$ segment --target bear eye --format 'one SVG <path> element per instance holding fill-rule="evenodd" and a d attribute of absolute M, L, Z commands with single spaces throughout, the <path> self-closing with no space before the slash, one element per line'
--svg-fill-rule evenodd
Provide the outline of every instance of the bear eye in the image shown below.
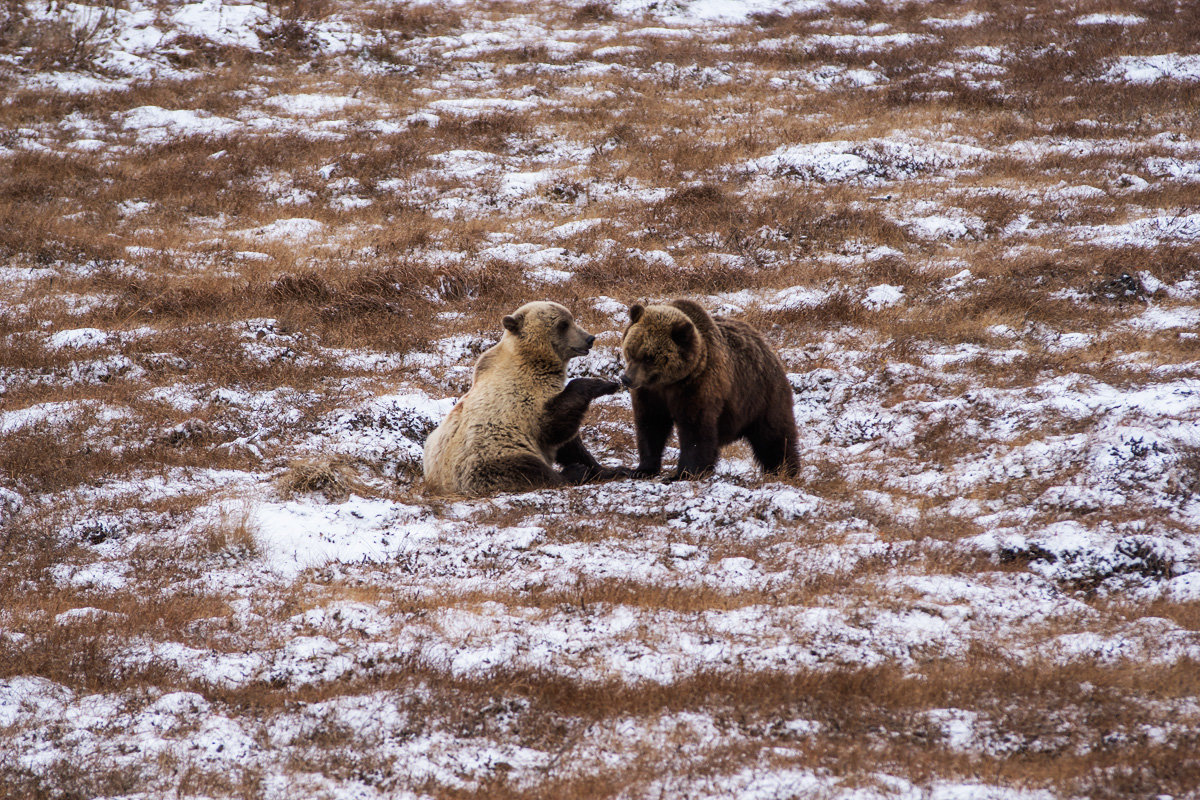
<path fill-rule="evenodd" d="M 565 332 L 568 327 L 568 322 L 565 320 L 560 320 L 557 325 L 558 330 L 561 332 Z"/>

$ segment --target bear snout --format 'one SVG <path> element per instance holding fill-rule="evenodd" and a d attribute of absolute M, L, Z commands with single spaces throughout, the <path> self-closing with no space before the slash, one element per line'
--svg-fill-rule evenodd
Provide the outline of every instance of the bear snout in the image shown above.
<path fill-rule="evenodd" d="M 625 386 L 629 388 L 633 388 L 633 382 L 627 373 L 622 373 L 619 378 L 620 382 Z"/>
<path fill-rule="evenodd" d="M 586 338 L 586 343 L 589 348 L 593 346 L 596 336 L 594 335 L 588 335 Z"/>

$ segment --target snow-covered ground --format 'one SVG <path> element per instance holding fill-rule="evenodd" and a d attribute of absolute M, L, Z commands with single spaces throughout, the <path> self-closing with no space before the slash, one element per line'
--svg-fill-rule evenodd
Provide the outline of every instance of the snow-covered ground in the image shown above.
<path fill-rule="evenodd" d="M 1200 639 L 1200 134 L 1194 114 L 1200 55 L 1158 7 L 1035 3 L 1040 28 L 1016 26 L 1012 9 L 830 0 L 622 0 L 613 4 L 126 3 L 10 4 L 0 42 L 0 274 L 0 499 L 6 603 L 0 605 L 0 775 L 9 797 L 761 797 L 902 798 L 1197 797 Z M 763 478 L 744 447 L 727 448 L 716 476 L 695 482 L 629 481 L 470 500 L 429 497 L 419 479 L 423 440 L 469 385 L 472 366 L 518 298 L 550 297 L 570 305 L 599 340 L 571 374 L 615 376 L 628 303 L 682 295 L 758 325 L 781 352 L 793 388 L 803 470 L 797 480 Z M 584 437 L 603 462 L 631 465 L 636 457 L 628 395 L 597 400 Z"/>

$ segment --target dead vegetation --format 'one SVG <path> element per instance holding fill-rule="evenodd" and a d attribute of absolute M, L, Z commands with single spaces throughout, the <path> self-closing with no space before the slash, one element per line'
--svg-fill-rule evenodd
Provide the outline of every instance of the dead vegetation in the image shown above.
<path fill-rule="evenodd" d="M 277 484 L 282 495 L 289 498 L 296 494 L 319 492 L 331 501 L 345 500 L 351 492 L 360 493 L 364 490 L 364 485 L 351 465 L 343 459 L 317 458 L 294 460 L 279 478 Z"/>

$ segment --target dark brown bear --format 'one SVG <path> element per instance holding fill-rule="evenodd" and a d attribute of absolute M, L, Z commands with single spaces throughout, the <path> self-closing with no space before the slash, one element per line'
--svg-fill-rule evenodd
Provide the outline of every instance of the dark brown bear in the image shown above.
<path fill-rule="evenodd" d="M 642 478 L 660 472 L 664 448 L 674 426 L 678 431 L 680 458 L 672 479 L 704 476 L 714 470 L 721 447 L 745 437 L 764 471 L 798 474 L 797 436 L 790 388 L 782 362 L 756 330 L 743 322 L 709 316 L 703 308 L 691 300 L 675 300 L 668 305 L 630 306 L 630 322 L 621 341 L 627 369 L 620 380 L 631 389 L 640 463 L 634 474 Z"/>

